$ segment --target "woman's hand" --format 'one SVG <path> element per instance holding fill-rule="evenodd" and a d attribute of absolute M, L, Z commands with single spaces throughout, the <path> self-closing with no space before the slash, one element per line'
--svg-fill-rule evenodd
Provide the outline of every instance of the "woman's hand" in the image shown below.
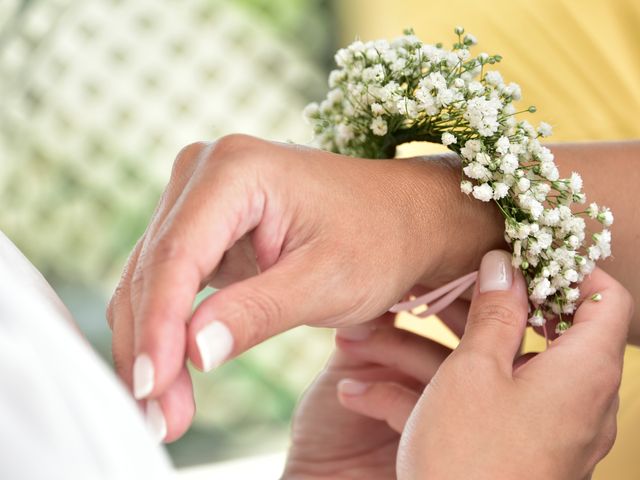
<path fill-rule="evenodd" d="M 423 277 L 435 285 L 450 279 L 475 264 L 474 255 L 496 239 L 483 235 L 481 241 L 465 237 L 474 246 L 454 248 L 447 238 L 461 224 L 480 230 L 488 221 L 458 192 L 459 172 L 446 162 L 424 162 L 412 160 L 375 161 L 350 158 L 293 145 L 277 144 L 235 134 L 215 142 L 189 145 L 178 155 L 170 181 L 145 234 L 134 249 L 108 310 L 108 318 L 114 332 L 113 353 L 117 371 L 139 399 L 150 399 L 147 409 L 159 437 L 169 441 L 181 435 L 190 423 L 194 408 L 190 380 L 184 361 L 189 358 L 198 368 L 209 370 L 271 336 L 298 325 L 347 326 L 378 317 Z M 195 295 L 206 285 L 225 287 L 192 310 Z M 495 221 L 497 213 L 488 206 L 487 216 Z"/>
<path fill-rule="evenodd" d="M 365 478 L 371 480 L 395 478 L 396 458 L 402 425 L 393 425 L 394 429 L 385 423 L 346 409 L 340 402 L 352 390 L 350 381 L 339 383 L 345 377 L 368 383 L 379 381 L 401 386 L 417 396 L 445 358 L 451 352 L 447 348 L 414 335 L 397 329 L 393 325 L 394 315 L 388 313 L 377 319 L 358 326 L 338 329 L 336 339 L 338 345 L 367 343 L 370 348 L 361 349 L 361 356 L 355 356 L 340 348 L 336 349 L 323 370 L 307 390 L 299 403 L 293 420 L 290 450 L 283 478 L 288 480 Z M 413 371 L 401 371 L 404 366 L 414 366 L 411 361 L 398 361 L 398 368 L 383 365 L 375 359 L 378 353 L 396 349 L 398 354 L 415 355 L 417 349 L 423 350 L 419 362 L 420 377 Z M 386 341 L 407 344 L 405 349 L 398 349 L 396 344 L 387 346 Z M 410 410 L 398 414 L 406 416 Z"/>
<path fill-rule="evenodd" d="M 459 347 L 444 362 L 421 396 L 401 384 L 385 382 L 351 382 L 351 394 L 341 396 L 343 406 L 373 418 L 383 419 L 403 433 L 398 456 L 398 477 L 412 479 L 429 478 L 520 479 L 525 478 L 576 479 L 585 478 L 612 447 L 616 433 L 616 418 L 623 354 L 633 303 L 628 291 L 602 271 L 597 269 L 582 285 L 582 302 L 573 319 L 574 325 L 540 354 L 516 357 L 526 323 L 527 314 L 525 284 L 519 273 L 513 275 L 507 253 L 491 251 L 483 261 L 465 332 Z M 387 338 L 382 349 L 380 341 L 341 342 L 342 351 L 354 358 L 370 358 L 373 352 L 381 363 L 420 375 L 421 364 L 431 346 L 416 347 L 416 342 L 398 342 Z M 398 336 L 398 331 L 380 330 L 379 335 Z M 599 303 L 589 299 L 595 292 L 603 296 Z"/>

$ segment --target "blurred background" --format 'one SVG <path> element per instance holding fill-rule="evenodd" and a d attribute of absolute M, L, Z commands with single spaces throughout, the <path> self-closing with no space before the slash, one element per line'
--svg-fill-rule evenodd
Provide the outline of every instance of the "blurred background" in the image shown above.
<path fill-rule="evenodd" d="M 309 142 L 311 133 L 300 114 L 306 103 L 323 98 L 335 50 L 353 40 L 395 36 L 410 25 L 425 42 L 453 42 L 452 28 L 460 23 L 479 38 L 481 51 L 503 54 L 503 77 L 521 83 L 526 101 L 539 107 L 533 121 L 543 119 L 554 125 L 554 141 L 640 138 L 636 113 L 640 107 L 639 77 L 640 7 L 632 0 L 577 2 L 570 0 L 495 0 L 491 3 L 456 0 L 447 2 L 359 0 L 0 0 L 0 227 L 42 271 L 70 307 L 92 344 L 110 362 L 110 335 L 103 312 L 129 252 L 143 231 L 169 175 L 173 159 L 183 145 L 198 140 L 210 140 L 231 132 L 242 132 L 280 141 Z M 210 375 L 194 374 L 198 410 L 193 427 L 180 441 L 166 447 L 178 467 L 282 451 L 286 448 L 289 420 L 297 398 L 322 365 L 331 347 L 331 333 L 323 330 L 296 329 L 253 350 Z M 617 443 L 613 456 L 633 458 L 633 442 Z M 403 155 L 432 151 L 431 145 L 405 147 Z"/>
<path fill-rule="evenodd" d="M 69 306 L 92 344 L 110 361 L 110 333 L 105 324 L 104 310 L 130 249 L 143 232 L 170 173 L 173 159 L 182 146 L 196 140 L 213 139 L 230 132 L 243 132 L 280 141 L 309 142 L 310 133 L 300 114 L 305 104 L 325 94 L 325 79 L 335 46 L 334 19 L 329 2 L 294 0 L 194 0 L 157 2 L 152 0 L 1 0 L 0 9 L 0 227 L 40 269 Z M 325 360 L 330 346 L 329 332 L 299 329 L 259 347 L 211 375 L 194 374 L 198 411 L 192 430 L 168 449 L 177 467 L 285 449 L 289 418 L 299 394 Z"/>

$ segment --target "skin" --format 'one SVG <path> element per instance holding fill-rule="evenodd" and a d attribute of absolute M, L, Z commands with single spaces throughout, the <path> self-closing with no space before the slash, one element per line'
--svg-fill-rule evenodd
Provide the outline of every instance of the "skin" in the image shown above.
<path fill-rule="evenodd" d="M 134 356 L 144 352 L 150 356 L 155 367 L 154 386 L 149 397 L 159 400 L 169 429 L 165 441 L 175 440 L 188 428 L 194 411 L 191 383 L 184 361 L 203 366 L 194 338 L 199 330 L 215 319 L 227 325 L 235 341 L 229 359 L 280 332 L 302 324 L 337 327 L 354 325 L 379 316 L 416 284 L 433 288 L 477 268 L 484 253 L 503 246 L 503 221 L 493 205 L 468 198 L 459 193 L 460 167 L 454 155 L 385 161 L 356 159 L 292 145 L 278 144 L 236 134 L 211 143 L 197 143 L 184 148 L 177 157 L 171 178 L 147 229 L 133 251 L 108 309 L 108 320 L 113 329 L 113 352 L 117 373 L 131 386 Z M 640 173 L 630 165 L 640 150 L 640 142 L 553 148 L 563 174 L 576 167 L 582 173 L 590 199 L 610 205 L 618 219 L 613 229 L 615 258 L 602 264 L 638 297 L 640 290 L 632 248 L 637 242 L 637 222 L 632 195 Z M 192 312 L 194 296 L 207 284 L 223 288 Z M 640 340 L 640 321 L 635 317 L 630 339 Z"/>
<path fill-rule="evenodd" d="M 415 402 L 406 404 L 407 409 L 401 411 L 402 405 L 396 404 L 399 414 L 386 422 L 357 410 L 345 408 L 343 396 L 336 396 L 339 382 L 345 378 L 356 379 L 365 383 L 381 382 L 411 391 L 417 397 L 424 387 L 425 379 L 430 379 L 451 351 L 436 343 L 394 327 L 394 315 L 388 313 L 361 326 L 338 329 L 336 339 L 337 347 L 324 368 L 303 395 L 297 406 L 292 423 L 291 443 L 283 479 L 360 479 L 365 478 L 373 480 L 395 478 L 395 466 L 401 429 Z M 379 357 L 389 352 L 399 355 L 397 362 L 392 363 Z M 365 333 L 367 341 L 353 341 L 355 335 L 359 340 Z M 348 347 L 355 345 L 356 354 Z M 395 418 L 401 422 L 393 424 Z M 376 408 L 383 406 L 376 403 Z M 417 364 L 419 369 L 413 369 Z"/>
<path fill-rule="evenodd" d="M 588 479 L 597 462 L 605 456 L 615 441 L 618 392 L 626 335 L 634 305 L 630 294 L 611 277 L 598 268 L 584 284 L 584 300 L 576 313 L 574 327 L 536 356 L 516 357 L 527 319 L 525 287 L 521 275 L 515 275 L 511 290 L 480 293 L 476 287 L 465 333 L 457 350 L 447 357 L 446 349 L 421 337 L 391 327 L 379 318 L 369 329 L 369 334 L 350 338 L 337 335 L 337 350 L 324 371 L 308 390 L 295 417 L 291 449 L 283 479 L 396 478 L 396 473 L 384 468 L 386 462 L 396 463 L 392 453 L 397 449 L 397 478 L 414 480 L 423 478 Z M 336 418 L 339 426 L 347 417 L 330 398 L 337 388 L 340 405 L 363 416 L 362 420 L 351 419 L 338 435 L 327 432 L 327 418 Z M 385 438 L 384 449 L 366 451 L 367 455 L 358 454 L 373 441 Z M 356 373 L 335 368 L 336 358 L 349 365 Z M 362 387 L 356 394 L 342 387 L 346 383 L 357 383 Z M 598 304 L 587 298 L 597 291 L 604 297 Z M 385 428 L 397 432 L 395 437 L 380 434 Z M 324 453 L 341 450 L 335 461 Z M 377 419 L 378 431 L 363 419 Z M 382 379 L 370 372 L 385 371 Z M 355 464 L 360 475 L 351 473 Z M 402 381 L 392 379 L 395 373 Z"/>

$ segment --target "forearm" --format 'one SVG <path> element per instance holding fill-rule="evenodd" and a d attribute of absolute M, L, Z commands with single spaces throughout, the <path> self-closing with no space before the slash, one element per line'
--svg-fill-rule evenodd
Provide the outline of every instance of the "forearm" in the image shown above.
<path fill-rule="evenodd" d="M 640 214 L 637 207 L 640 202 L 640 141 L 627 142 L 615 142 L 560 144 L 551 147 L 562 177 L 568 177 L 573 170 L 579 172 L 584 180 L 584 189 L 589 201 L 610 207 L 616 217 L 612 228 L 614 256 L 601 263 L 601 267 L 621 282 L 632 294 L 635 300 L 640 299 L 640 258 L 634 250 L 640 239 Z M 432 288 L 477 268 L 484 253 L 492 249 L 506 247 L 503 237 L 504 221 L 493 202 L 485 203 L 468 197 L 460 192 L 461 167 L 457 155 L 447 154 L 425 158 L 408 160 L 407 167 L 415 176 L 415 189 L 433 189 L 435 171 L 439 195 L 438 208 L 445 208 L 442 231 L 436 233 L 446 239 L 439 272 L 426 271 L 420 283 Z M 640 315 L 637 311 L 632 321 L 629 339 L 631 343 L 640 344 Z M 419 212 L 433 207 L 432 196 L 417 196 L 414 207 Z"/>

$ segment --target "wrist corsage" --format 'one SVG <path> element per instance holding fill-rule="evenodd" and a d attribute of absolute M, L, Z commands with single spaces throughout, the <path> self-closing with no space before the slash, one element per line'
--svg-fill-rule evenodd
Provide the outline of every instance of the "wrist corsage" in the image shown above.
<path fill-rule="evenodd" d="M 566 317 L 574 312 L 579 295 L 579 284 L 594 268 L 594 262 L 611 255 L 611 235 L 608 229 L 614 220 L 611 211 L 594 203 L 585 208 L 586 200 L 580 175 L 574 172 L 569 178 L 561 178 L 552 153 L 539 139 L 551 136 L 551 126 L 543 121 L 536 129 L 527 121 L 516 118 L 520 114 L 536 111 L 532 106 L 519 111 L 513 104 L 521 98 L 521 88 L 515 83 L 506 83 L 494 66 L 502 60 L 500 56 L 481 53 L 474 58 L 469 52 L 477 39 L 456 27 L 457 40 L 450 51 L 439 44 L 433 45 L 423 44 L 410 29 L 395 40 L 358 41 L 338 51 L 335 57 L 338 68 L 331 72 L 329 79 L 330 90 L 325 101 L 308 105 L 304 113 L 313 126 L 316 146 L 337 153 L 368 158 L 393 158 L 397 145 L 412 141 L 423 141 L 439 143 L 461 156 L 463 176 L 460 186 L 462 192 L 484 202 L 494 201 L 505 219 L 505 238 L 512 250 L 513 266 L 521 269 L 527 282 L 532 314 L 529 322 L 535 326 L 544 326 L 547 318 L 560 317 L 555 331 L 562 334 L 571 324 Z M 587 239 L 585 217 L 598 221 L 604 228 Z"/>

